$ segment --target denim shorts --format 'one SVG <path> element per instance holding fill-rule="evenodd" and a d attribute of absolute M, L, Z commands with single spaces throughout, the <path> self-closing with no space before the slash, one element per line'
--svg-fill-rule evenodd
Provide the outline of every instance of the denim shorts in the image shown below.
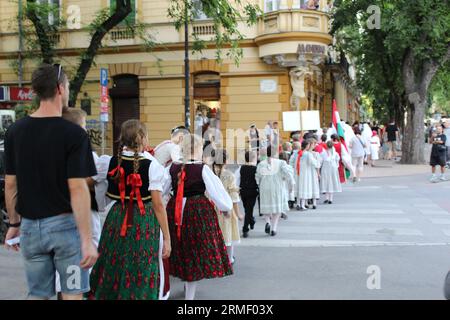
<path fill-rule="evenodd" d="M 89 291 L 89 276 L 88 269 L 83 269 L 80 267 L 81 255 L 81 241 L 73 214 L 63 214 L 52 217 L 38 220 L 22 219 L 20 247 L 25 263 L 25 269 L 29 290 L 29 296 L 39 298 L 52 298 L 55 294 L 55 272 L 58 271 L 61 282 L 61 291 L 63 294 L 74 295 L 85 293 Z"/>

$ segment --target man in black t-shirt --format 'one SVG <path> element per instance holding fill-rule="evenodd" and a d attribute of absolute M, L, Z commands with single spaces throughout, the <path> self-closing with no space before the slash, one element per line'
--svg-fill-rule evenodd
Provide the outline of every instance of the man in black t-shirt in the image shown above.
<path fill-rule="evenodd" d="M 32 77 L 32 87 L 40 101 L 39 109 L 33 114 L 18 121 L 8 129 L 5 139 L 5 196 L 10 225 L 6 238 L 6 241 L 20 237 L 20 248 L 23 254 L 30 297 L 38 299 L 49 299 L 55 295 L 55 270 L 59 273 L 63 299 L 82 299 L 82 294 L 89 291 L 89 278 L 88 269 L 94 265 L 98 256 L 92 240 L 90 202 L 90 196 L 86 178 L 97 174 L 87 133 L 80 127 L 61 118 L 63 106 L 67 105 L 69 92 L 68 80 L 60 65 L 53 66 L 44 64 L 34 71 Z M 18 251 L 19 246 L 6 243 L 6 247 Z"/>
<path fill-rule="evenodd" d="M 430 138 L 430 143 L 432 144 L 432 148 L 430 160 L 430 164 L 432 168 L 432 176 L 430 179 L 431 182 L 438 182 L 435 172 L 436 172 L 436 167 L 438 164 L 441 168 L 441 174 L 439 180 L 446 181 L 446 179 L 444 175 L 445 171 L 446 159 L 446 136 L 443 132 L 442 126 L 438 126 L 435 132 L 433 132 Z"/>
<path fill-rule="evenodd" d="M 389 125 L 386 128 L 385 133 L 387 137 L 387 143 L 389 148 L 388 155 L 388 160 L 390 160 L 393 156 L 395 160 L 397 156 L 396 149 L 396 143 L 399 139 L 399 131 L 394 121 L 391 121 Z"/>

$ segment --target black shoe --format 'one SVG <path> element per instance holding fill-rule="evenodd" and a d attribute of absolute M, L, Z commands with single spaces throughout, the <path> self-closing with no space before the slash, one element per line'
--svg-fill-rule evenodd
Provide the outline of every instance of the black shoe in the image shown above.
<path fill-rule="evenodd" d="M 243 238 L 248 238 L 248 234 L 250 233 L 246 232 L 243 232 Z"/>
<path fill-rule="evenodd" d="M 288 216 L 286 214 L 282 213 L 281 216 L 282 219 L 287 220 L 288 218 Z"/>
<path fill-rule="evenodd" d="M 331 202 L 328 200 L 326 200 L 322 203 L 327 204 Z"/>
<path fill-rule="evenodd" d="M 262 215 L 264 214 L 259 214 L 260 217 L 264 216 Z"/>
<path fill-rule="evenodd" d="M 332 204 L 332 201 L 329 201 L 328 204 Z"/>
<path fill-rule="evenodd" d="M 254 230 L 254 227 L 256 222 L 254 220 L 250 225 L 250 229 L 253 230 Z"/>
<path fill-rule="evenodd" d="M 314 209 L 315 211 L 316 207 L 315 204 L 314 206 L 313 204 L 312 209 Z"/>
<path fill-rule="evenodd" d="M 309 209 L 309 205 L 305 205 L 305 208 L 308 209 Z"/>
<path fill-rule="evenodd" d="M 300 205 L 297 205 L 295 209 L 298 211 L 301 211 L 302 209 Z"/>
<path fill-rule="evenodd" d="M 268 223 L 266 223 L 265 228 L 265 232 L 268 234 L 270 234 L 270 224 Z"/>
<path fill-rule="evenodd" d="M 275 231 L 271 231 L 271 236 L 275 236 L 277 233 Z"/>

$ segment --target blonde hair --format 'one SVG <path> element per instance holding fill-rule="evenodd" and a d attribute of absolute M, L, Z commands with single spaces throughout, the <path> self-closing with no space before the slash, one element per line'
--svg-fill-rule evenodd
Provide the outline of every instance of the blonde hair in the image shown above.
<path fill-rule="evenodd" d="M 195 134 L 186 134 L 180 145 L 183 161 L 185 163 L 198 157 L 202 158 L 203 144 L 203 139 L 199 136 Z"/>
<path fill-rule="evenodd" d="M 83 119 L 87 118 L 87 113 L 83 110 L 82 109 L 70 108 L 65 108 L 63 109 L 62 118 L 64 119 L 80 126 L 83 124 Z"/>

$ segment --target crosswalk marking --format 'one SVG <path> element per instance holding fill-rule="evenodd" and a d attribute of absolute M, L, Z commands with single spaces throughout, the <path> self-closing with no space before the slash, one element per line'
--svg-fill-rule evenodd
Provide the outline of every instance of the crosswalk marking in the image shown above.
<path fill-rule="evenodd" d="M 302 235 L 319 234 L 360 235 L 380 235 L 403 236 L 423 236 L 423 233 L 419 230 L 415 229 L 399 228 L 379 229 L 381 228 L 359 227 L 329 227 L 323 226 L 319 227 L 307 226 L 286 226 L 280 225 L 280 232 L 285 233 L 295 234 Z"/>
<path fill-rule="evenodd" d="M 326 209 L 322 207 L 318 207 L 318 209 L 314 211 L 315 210 L 310 210 L 306 211 L 309 213 L 313 213 L 317 212 L 319 214 L 325 213 L 340 214 L 350 214 L 348 213 L 360 214 L 364 215 L 365 214 L 404 214 L 406 213 L 402 210 L 398 209 L 368 209 L 364 208 L 358 209 L 346 209 L 328 208 Z"/>
<path fill-rule="evenodd" d="M 392 189 L 409 189 L 409 186 L 397 185 L 388 186 Z"/>
<path fill-rule="evenodd" d="M 311 240 L 279 239 L 268 237 L 263 239 L 253 238 L 247 238 L 238 246 L 251 247 L 364 247 L 387 246 L 450 246 L 450 242 L 401 242 L 379 241 L 350 241 L 328 240 Z"/>
<path fill-rule="evenodd" d="M 437 218 L 433 219 L 430 219 L 430 220 L 433 224 L 444 225 L 450 225 L 450 219 L 442 219 Z"/>
<path fill-rule="evenodd" d="M 420 213 L 422 213 L 424 215 L 449 215 L 450 213 L 448 211 L 441 209 L 419 209 Z"/>
<path fill-rule="evenodd" d="M 375 218 L 359 217 L 312 217 L 308 216 L 308 217 L 298 215 L 294 216 L 290 215 L 288 223 L 290 221 L 296 222 L 311 223 L 356 223 L 379 224 L 410 224 L 413 222 L 409 219 L 405 218 L 381 218 L 373 217 Z M 450 225 L 450 220 L 448 220 L 448 221 Z"/>

